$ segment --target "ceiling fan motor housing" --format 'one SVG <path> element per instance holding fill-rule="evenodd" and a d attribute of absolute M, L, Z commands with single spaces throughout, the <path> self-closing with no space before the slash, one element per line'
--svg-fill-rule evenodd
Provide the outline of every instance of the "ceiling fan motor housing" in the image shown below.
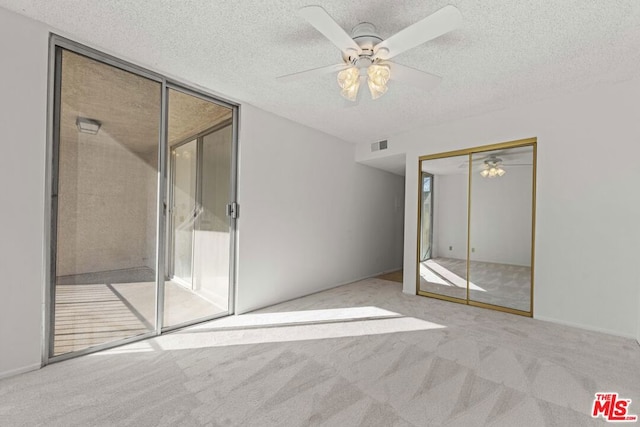
<path fill-rule="evenodd" d="M 357 43 L 361 50 L 361 53 L 351 50 L 342 55 L 345 62 L 361 69 L 366 68 L 375 62 L 374 54 L 375 56 L 374 48 L 378 43 L 382 42 L 382 38 L 377 33 L 375 26 L 367 22 L 363 22 L 355 26 L 352 31 L 352 39 Z"/>
<path fill-rule="evenodd" d="M 502 159 L 493 155 L 489 157 L 484 161 L 486 167 L 492 167 L 494 168 L 502 164 Z"/>

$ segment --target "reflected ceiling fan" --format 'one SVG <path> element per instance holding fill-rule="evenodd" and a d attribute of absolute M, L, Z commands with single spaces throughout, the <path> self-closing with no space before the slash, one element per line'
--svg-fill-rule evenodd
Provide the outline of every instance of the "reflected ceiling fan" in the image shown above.
<path fill-rule="evenodd" d="M 506 172 L 504 167 L 532 166 L 532 163 L 504 163 L 502 158 L 498 157 L 495 153 L 490 155 L 474 159 L 473 161 L 475 166 L 480 170 L 480 175 L 485 178 L 502 177 Z M 467 160 L 460 164 L 459 168 L 469 168 L 469 161 Z"/>
<path fill-rule="evenodd" d="M 321 6 L 307 6 L 300 9 L 299 14 L 342 51 L 342 63 L 322 67 L 277 77 L 281 81 L 292 81 L 304 78 L 308 78 L 327 73 L 338 72 L 337 78 L 342 96 L 351 101 L 356 101 L 361 82 L 366 80 L 373 100 L 387 92 L 388 80 L 397 80 L 429 91 L 441 81 L 441 77 L 389 61 L 397 55 L 458 28 L 462 22 L 461 12 L 455 7 L 450 5 L 442 8 L 425 18 L 384 40 L 377 34 L 375 26 L 367 21 L 354 26 L 351 37 Z"/>

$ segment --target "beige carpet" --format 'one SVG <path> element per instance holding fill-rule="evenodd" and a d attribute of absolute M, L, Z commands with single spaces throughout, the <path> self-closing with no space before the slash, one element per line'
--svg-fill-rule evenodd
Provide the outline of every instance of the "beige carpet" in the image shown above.
<path fill-rule="evenodd" d="M 51 365 L 43 369 L 0 381 L 0 424 L 4 426 L 337 426 L 601 426 L 607 423 L 590 415 L 595 392 L 618 392 L 620 396 L 631 400 L 630 413 L 640 414 L 640 348 L 635 341 L 484 309 L 401 293 L 401 286 L 373 278 L 277 305 L 257 313 L 227 318 L 127 346 Z"/>

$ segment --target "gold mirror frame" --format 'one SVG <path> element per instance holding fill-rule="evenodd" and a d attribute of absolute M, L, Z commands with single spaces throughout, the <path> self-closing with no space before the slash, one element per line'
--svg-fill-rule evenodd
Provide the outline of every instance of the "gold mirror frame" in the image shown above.
<path fill-rule="evenodd" d="M 530 138 L 458 150 L 422 156 L 418 160 L 418 202 L 416 259 L 416 294 L 423 296 L 484 308 L 530 317 L 533 317 L 534 301 L 535 234 L 536 212 L 536 191 L 537 169 L 537 138 Z M 470 300 L 469 295 L 469 277 L 471 246 L 470 236 L 471 210 L 471 186 L 473 162 L 472 155 L 483 152 L 520 147 L 532 146 L 532 209 L 531 244 L 530 310 L 526 311 Z M 466 299 L 456 298 L 420 290 L 420 248 L 422 204 L 422 161 L 439 159 L 463 155 L 467 155 L 469 159 L 468 184 L 467 191 L 467 239 L 466 258 L 467 262 L 466 271 L 467 290 Z"/>

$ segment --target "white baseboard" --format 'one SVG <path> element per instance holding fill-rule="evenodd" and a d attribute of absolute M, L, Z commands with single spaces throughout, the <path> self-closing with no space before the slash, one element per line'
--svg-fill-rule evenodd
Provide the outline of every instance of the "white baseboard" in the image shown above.
<path fill-rule="evenodd" d="M 573 322 L 570 322 L 553 318 L 544 316 L 539 316 L 534 314 L 534 319 L 555 323 L 563 325 L 596 332 L 603 333 L 607 334 L 631 339 L 638 340 L 636 336 L 632 334 L 627 334 L 616 331 L 603 328 L 594 327 Z"/>
<path fill-rule="evenodd" d="M 41 368 L 41 363 L 36 363 L 38 364 L 34 364 L 14 369 L 2 372 L 0 372 L 0 379 L 3 379 L 15 376 L 24 373 L 31 371 L 37 370 Z"/>

